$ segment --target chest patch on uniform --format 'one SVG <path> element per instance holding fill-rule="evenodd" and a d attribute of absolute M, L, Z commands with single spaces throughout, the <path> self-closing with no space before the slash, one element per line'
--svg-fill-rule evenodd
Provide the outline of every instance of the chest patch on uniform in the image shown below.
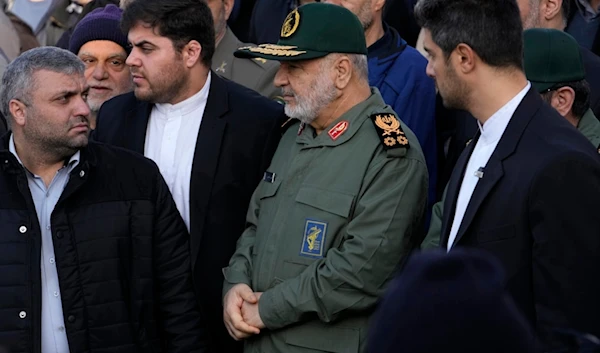
<path fill-rule="evenodd" d="M 314 220 L 307 219 L 305 225 L 303 240 L 300 252 L 300 255 L 315 258 L 323 258 L 323 248 L 326 239 L 327 223 Z"/>
<path fill-rule="evenodd" d="M 370 116 L 374 124 L 378 134 L 384 146 L 385 150 L 402 147 L 409 148 L 409 142 L 401 127 L 400 121 L 394 114 L 388 113 L 378 113 Z"/>
<path fill-rule="evenodd" d="M 334 141 L 346 131 L 349 125 L 349 122 L 344 120 L 339 122 L 333 127 L 329 130 L 328 134 Z"/>

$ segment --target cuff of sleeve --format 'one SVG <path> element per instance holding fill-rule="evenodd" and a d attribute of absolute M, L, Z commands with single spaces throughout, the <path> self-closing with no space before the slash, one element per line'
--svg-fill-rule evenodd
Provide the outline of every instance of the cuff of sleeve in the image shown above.
<path fill-rule="evenodd" d="M 224 278 L 225 279 L 223 284 L 222 299 L 230 289 L 234 286 L 241 283 L 245 284 L 251 287 L 251 282 L 249 277 L 243 272 L 234 270 L 229 267 L 225 267 L 222 271 Z"/>
<path fill-rule="evenodd" d="M 259 301 L 259 314 L 262 321 L 269 330 L 273 330 L 285 327 L 294 322 L 290 317 L 290 313 L 286 311 L 281 294 L 276 287 L 263 293 Z"/>

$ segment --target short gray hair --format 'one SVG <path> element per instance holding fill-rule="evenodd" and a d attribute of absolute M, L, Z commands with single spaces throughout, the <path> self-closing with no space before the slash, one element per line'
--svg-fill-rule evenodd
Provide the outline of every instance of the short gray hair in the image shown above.
<path fill-rule="evenodd" d="M 321 65 L 324 67 L 337 59 L 342 56 L 347 56 L 351 63 L 354 68 L 355 72 L 360 80 L 368 82 L 368 64 L 367 55 L 359 54 L 333 53 L 331 53 L 324 57 L 324 59 Z"/>
<path fill-rule="evenodd" d="M 369 81 L 368 74 L 368 64 L 367 55 L 361 54 L 348 54 L 349 57 L 355 69 L 359 79 L 367 82 Z"/>
<path fill-rule="evenodd" d="M 9 122 L 11 116 L 9 108 L 9 102 L 14 99 L 18 99 L 24 101 L 30 101 L 30 95 L 35 85 L 33 76 L 37 71 L 44 70 L 60 73 L 68 75 L 79 74 L 84 75 L 85 69 L 85 65 L 76 55 L 66 50 L 55 47 L 37 47 L 25 52 L 8 65 L 3 75 L 0 90 L 0 110 Z"/>

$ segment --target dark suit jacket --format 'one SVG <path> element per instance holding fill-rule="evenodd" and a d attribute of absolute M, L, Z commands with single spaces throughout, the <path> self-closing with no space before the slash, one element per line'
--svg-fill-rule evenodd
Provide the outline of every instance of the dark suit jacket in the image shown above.
<path fill-rule="evenodd" d="M 600 336 L 600 256 L 600 222 L 598 202 L 600 198 L 600 157 L 589 141 L 555 111 L 541 100 L 537 92 L 530 90 L 514 114 L 474 190 L 453 246 L 479 248 L 489 251 L 503 263 L 508 276 L 507 288 L 520 308 L 535 327 L 546 348 L 564 348 L 566 344 L 552 330 L 556 328 L 568 328 Z M 466 166 L 477 140 L 478 135 L 459 158 L 449 183 L 445 201 L 440 246 L 446 247 L 455 212 L 456 202 Z"/>
<path fill-rule="evenodd" d="M 597 55 L 600 55 L 600 29 L 596 34 L 591 50 L 591 51 Z M 577 4 L 575 2 L 578 0 L 570 0 L 569 11 L 569 18 L 568 23 L 570 23 L 572 18 L 574 17 L 577 11 L 579 11 Z"/>
<path fill-rule="evenodd" d="M 227 335 L 222 318 L 222 289 L 223 277 L 221 269 L 227 265 L 236 247 L 236 241 L 245 229 L 245 219 L 250 197 L 269 164 L 280 138 L 280 127 L 285 118 L 282 106 L 244 87 L 221 78 L 213 72 L 209 94 L 197 141 L 192 169 L 190 193 L 191 238 L 190 243 L 195 285 L 200 304 L 209 320 L 206 324 L 211 331 L 218 352 L 227 353 L 241 351 L 241 344 L 237 344 Z M 152 109 L 152 104 L 137 100 L 132 92 L 114 98 L 104 104 L 99 112 L 94 136 L 96 140 L 123 147 L 143 154 L 148 120 Z"/>

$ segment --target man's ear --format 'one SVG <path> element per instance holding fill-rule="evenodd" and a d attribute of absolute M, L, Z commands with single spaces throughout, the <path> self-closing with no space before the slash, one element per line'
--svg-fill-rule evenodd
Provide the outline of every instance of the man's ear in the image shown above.
<path fill-rule="evenodd" d="M 26 105 L 22 102 L 16 99 L 12 99 L 9 103 L 9 110 L 15 125 L 24 126 L 26 122 Z M 6 117 L 7 120 L 11 119 L 11 116 Z"/>
<path fill-rule="evenodd" d="M 182 54 L 184 63 L 185 63 L 186 67 L 190 68 L 194 66 L 198 62 L 202 60 L 201 56 L 202 52 L 202 47 L 199 42 L 195 40 L 192 40 L 186 44 L 182 50 Z"/>

